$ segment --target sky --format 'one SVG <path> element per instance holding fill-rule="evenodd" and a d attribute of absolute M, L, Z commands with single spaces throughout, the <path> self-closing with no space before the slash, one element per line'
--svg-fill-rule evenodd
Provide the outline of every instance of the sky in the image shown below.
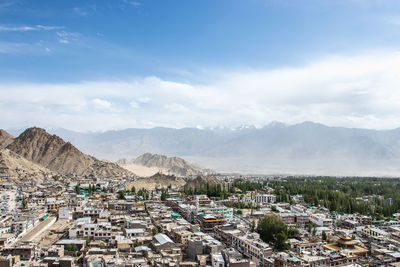
<path fill-rule="evenodd" d="M 49 127 L 61 127 L 77 131 L 103 131 L 112 129 L 164 127 L 237 127 L 241 125 L 263 126 L 273 121 L 279 121 L 290 124 L 312 121 L 334 126 L 380 129 L 400 128 L 400 1 L 396 0 L 209 0 L 98 0 L 86 1 L 0 0 L 0 128 L 6 129 L 32 126 Z"/>

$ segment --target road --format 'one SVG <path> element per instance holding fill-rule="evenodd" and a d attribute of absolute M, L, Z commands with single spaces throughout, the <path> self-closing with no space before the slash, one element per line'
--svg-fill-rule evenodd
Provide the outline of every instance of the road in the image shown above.
<path fill-rule="evenodd" d="M 251 226 L 253 224 L 248 220 L 239 215 L 235 215 L 233 216 L 240 220 L 244 222 L 246 224 Z"/>
<path fill-rule="evenodd" d="M 56 217 L 52 216 L 50 216 L 35 226 L 26 233 L 22 238 L 17 241 L 17 244 L 24 242 L 32 241 L 32 240 L 50 227 L 56 222 Z"/>

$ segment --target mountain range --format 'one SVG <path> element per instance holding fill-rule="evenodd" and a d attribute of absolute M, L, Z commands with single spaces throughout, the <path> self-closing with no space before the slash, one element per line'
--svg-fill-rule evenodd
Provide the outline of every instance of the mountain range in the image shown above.
<path fill-rule="evenodd" d="M 179 156 L 203 166 L 222 172 L 260 173 L 269 174 L 312 174 L 335 175 L 381 175 L 396 176 L 400 175 L 400 129 L 386 130 L 374 130 L 338 127 L 331 127 L 316 123 L 308 122 L 292 125 L 274 122 L 261 128 L 251 127 L 243 127 L 235 129 L 223 128 L 208 129 L 186 128 L 180 129 L 159 127 L 150 129 L 133 129 L 117 130 L 94 133 L 81 133 L 59 128 L 49 130 L 74 144 L 85 153 L 91 154 L 99 158 L 115 161 L 121 158 L 132 158 L 148 152 L 170 156 Z"/>

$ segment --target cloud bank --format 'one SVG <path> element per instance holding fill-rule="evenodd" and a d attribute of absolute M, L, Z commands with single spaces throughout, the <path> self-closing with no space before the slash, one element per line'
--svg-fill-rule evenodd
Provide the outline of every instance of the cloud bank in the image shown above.
<path fill-rule="evenodd" d="M 213 73 L 213 79 L 205 84 L 200 84 L 167 80 L 156 77 L 138 77 L 125 80 L 85 81 L 70 84 L 26 83 L 0 83 L 0 124 L 2 128 L 20 127 L 29 125 L 56 126 L 81 131 L 96 131 L 134 127 L 150 127 L 159 126 L 178 127 L 237 126 L 243 124 L 263 125 L 276 120 L 292 124 L 308 120 L 331 125 L 379 129 L 383 129 L 400 127 L 400 53 L 392 51 L 373 52 L 355 56 L 328 56 L 296 68 L 284 68 L 264 70 L 245 70 L 233 72 L 221 72 Z"/>

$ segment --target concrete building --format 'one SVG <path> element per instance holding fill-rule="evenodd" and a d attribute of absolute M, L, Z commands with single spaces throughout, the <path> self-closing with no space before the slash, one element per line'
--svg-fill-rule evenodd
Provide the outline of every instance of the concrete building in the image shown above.
<path fill-rule="evenodd" d="M 263 194 L 259 195 L 256 195 L 255 200 L 256 203 L 264 204 L 271 203 L 276 203 L 276 197 L 275 195 L 267 194 Z"/>

